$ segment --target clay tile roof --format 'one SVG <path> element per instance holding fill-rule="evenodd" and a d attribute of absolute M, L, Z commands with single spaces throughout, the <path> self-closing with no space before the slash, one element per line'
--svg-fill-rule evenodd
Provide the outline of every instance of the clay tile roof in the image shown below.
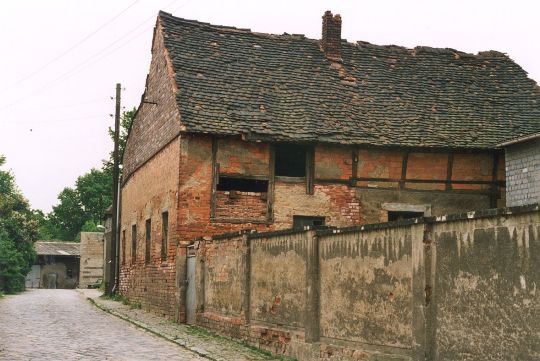
<path fill-rule="evenodd" d="M 80 243 L 73 242 L 51 241 L 35 241 L 34 245 L 37 255 L 46 255 L 69 256 L 80 256 Z"/>
<path fill-rule="evenodd" d="M 492 51 L 472 55 L 455 50 L 420 47 L 409 49 L 397 46 L 379 46 L 364 42 L 350 43 L 342 41 L 342 62 L 332 62 L 323 55 L 318 42 L 300 35 L 276 35 L 255 33 L 248 30 L 207 24 L 178 18 L 160 11 L 159 20 L 164 30 L 165 45 L 171 57 L 178 87 L 177 101 L 186 132 L 225 135 L 239 135 L 266 140 L 304 142 L 315 141 L 350 144 L 472 148 L 492 148 L 505 141 L 540 131 L 540 90 L 534 81 L 528 78 L 525 71 L 504 54 Z"/>

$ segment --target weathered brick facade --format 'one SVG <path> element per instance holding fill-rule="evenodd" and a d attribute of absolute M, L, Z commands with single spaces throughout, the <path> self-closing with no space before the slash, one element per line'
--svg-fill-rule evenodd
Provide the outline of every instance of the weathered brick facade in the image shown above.
<path fill-rule="evenodd" d="M 164 31 L 159 17 L 154 36 L 151 65 L 143 101 L 137 113 L 126 145 L 121 211 L 121 291 L 129 298 L 139 302 L 146 308 L 155 310 L 179 321 L 185 321 L 185 290 L 187 247 L 201 237 L 248 229 L 271 231 L 284 229 L 307 222 L 318 222 L 327 226 L 342 227 L 421 215 L 440 215 L 504 205 L 504 156 L 496 148 L 464 146 L 444 147 L 433 140 L 430 146 L 414 146 L 409 143 L 384 139 L 377 145 L 348 141 L 335 141 L 341 137 L 336 130 L 319 142 L 307 137 L 285 142 L 280 137 L 266 138 L 240 129 L 241 119 L 256 114 L 263 117 L 273 109 L 262 104 L 267 88 L 249 88 L 245 93 L 262 95 L 259 104 L 249 110 L 239 110 L 228 102 L 227 94 L 207 88 L 208 94 L 215 94 L 211 103 L 200 102 L 200 85 L 212 79 L 202 70 L 193 68 L 194 62 L 183 68 L 171 59 L 167 49 L 180 53 L 182 61 L 195 61 L 199 48 L 183 52 L 171 45 L 183 39 L 178 33 Z M 300 175 L 277 174 L 278 154 L 287 157 L 282 150 L 292 144 L 302 148 L 305 171 Z M 205 51 L 201 66 L 222 55 L 218 36 L 199 46 Z M 162 258 L 163 229 L 162 219 L 166 211 L 168 218 L 167 256 Z M 207 115 L 208 129 L 195 122 L 203 113 Z M 261 118 L 257 126 L 271 128 L 272 119 Z M 225 113 L 212 113 L 217 107 L 228 104 Z M 292 133 L 304 126 L 291 120 Z M 354 124 L 349 126 L 345 118 L 340 126 L 354 128 Z M 222 132 L 220 128 L 224 123 L 231 126 Z M 226 322 L 236 325 L 234 317 Z M 223 320 L 209 320 L 219 325 Z M 335 127 L 337 122 L 328 120 Z"/>

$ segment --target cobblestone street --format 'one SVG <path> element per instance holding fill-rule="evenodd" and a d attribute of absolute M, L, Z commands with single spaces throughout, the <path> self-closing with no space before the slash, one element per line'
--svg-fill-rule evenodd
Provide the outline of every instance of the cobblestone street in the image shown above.
<path fill-rule="evenodd" d="M 206 360 L 192 352 L 135 327 L 128 323 L 104 312 L 90 305 L 81 294 L 74 290 L 29 290 L 18 295 L 6 296 L 0 300 L 0 360 Z"/>

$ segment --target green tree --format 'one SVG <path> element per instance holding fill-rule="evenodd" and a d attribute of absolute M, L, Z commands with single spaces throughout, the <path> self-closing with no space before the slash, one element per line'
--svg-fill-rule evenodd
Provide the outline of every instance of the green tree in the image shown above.
<path fill-rule="evenodd" d="M 27 201 L 16 186 L 14 176 L 8 171 L 0 170 L 0 292 L 12 293 L 20 291 L 24 289 L 24 282 L 25 276 L 29 271 L 35 259 L 35 252 L 33 248 L 33 243 L 38 235 L 38 224 L 35 214 L 31 211 Z M 0 156 L 0 166 L 5 165 L 5 157 Z"/>
<path fill-rule="evenodd" d="M 58 197 L 60 204 L 53 206 L 53 210 L 49 216 L 53 229 L 57 229 L 59 231 L 55 238 L 66 241 L 74 241 L 82 226 L 87 221 L 87 216 L 85 212 L 78 193 L 76 189 L 67 187 L 62 190 Z"/>
<path fill-rule="evenodd" d="M 76 186 L 75 190 L 84 209 L 87 220 L 91 220 L 98 224 L 103 217 L 105 210 L 112 204 L 112 170 L 105 168 L 101 170 L 93 169 L 84 175 L 79 177 L 76 182 Z"/>

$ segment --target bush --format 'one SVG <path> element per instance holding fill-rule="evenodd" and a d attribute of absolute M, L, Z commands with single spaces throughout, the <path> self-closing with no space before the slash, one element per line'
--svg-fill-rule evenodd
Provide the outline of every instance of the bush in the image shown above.
<path fill-rule="evenodd" d="M 24 290 L 25 286 L 25 277 L 28 270 L 28 265 L 21 252 L 19 252 L 11 241 L 0 239 L 0 292 L 2 291 L 6 293 L 16 293 Z"/>
<path fill-rule="evenodd" d="M 14 177 L 9 171 L 4 171 L 0 169 L 0 292 L 5 293 L 13 293 L 21 291 L 25 289 L 25 276 L 30 270 L 36 256 L 35 252 L 33 248 L 33 243 L 37 236 L 38 222 L 36 214 L 32 212 L 27 200 L 23 197 L 16 185 Z M 0 167 L 4 165 L 5 158 L 0 155 Z"/>

